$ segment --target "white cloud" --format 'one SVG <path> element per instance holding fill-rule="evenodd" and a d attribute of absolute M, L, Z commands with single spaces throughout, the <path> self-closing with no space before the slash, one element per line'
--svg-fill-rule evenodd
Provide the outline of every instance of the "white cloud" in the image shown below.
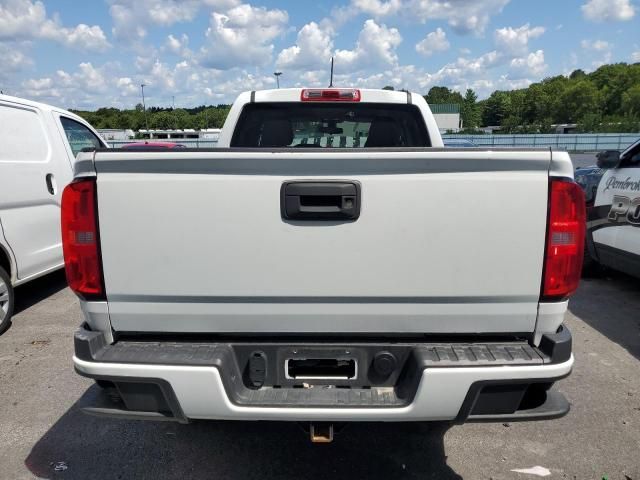
<path fill-rule="evenodd" d="M 613 46 L 608 42 L 601 40 L 590 41 L 588 40 L 581 40 L 581 48 L 586 49 L 594 50 L 600 52 L 610 50 Z"/>
<path fill-rule="evenodd" d="M 509 78 L 514 79 L 520 79 L 532 76 L 539 77 L 544 73 L 547 68 L 545 61 L 543 50 L 538 50 L 535 52 L 530 52 L 526 57 L 511 59 L 510 66 L 510 73 Z"/>
<path fill-rule="evenodd" d="M 448 50 L 450 48 L 450 44 L 446 37 L 446 33 L 441 28 L 437 28 L 436 31 L 430 33 L 415 46 L 417 52 L 425 56 L 429 56 L 436 52 L 440 52 Z"/>
<path fill-rule="evenodd" d="M 284 33 L 288 20 L 288 15 L 286 11 L 276 9 L 270 10 L 263 7 L 254 7 L 247 4 L 243 4 L 229 10 L 224 14 L 214 12 L 211 16 L 210 25 L 205 34 L 206 38 L 205 45 L 201 50 L 201 62 L 204 66 L 220 69 L 249 65 L 258 66 L 263 66 L 271 62 L 274 47 L 271 42 L 277 37 Z"/>
<path fill-rule="evenodd" d="M 0 43 L 0 57 L 2 60 L 2 68 L 0 68 L 0 79 L 7 78 L 9 73 L 14 73 L 24 69 L 24 68 L 32 65 L 33 61 L 25 55 L 25 54 L 22 50 L 22 46 L 12 42 L 8 42 L 6 43 Z"/>
<path fill-rule="evenodd" d="M 133 95 L 137 94 L 139 86 L 129 77 L 121 77 L 116 79 L 116 86 L 120 91 L 122 96 Z"/>
<path fill-rule="evenodd" d="M 52 22 L 46 22 L 43 26 L 40 34 L 41 38 L 53 40 L 63 45 L 81 50 L 100 51 L 105 51 L 111 46 L 107 40 L 105 34 L 99 26 L 89 26 L 84 24 L 80 24 L 73 28 L 69 28 L 61 27 Z"/>
<path fill-rule="evenodd" d="M 37 90 L 50 89 L 53 84 L 53 80 L 50 78 L 41 78 L 39 79 L 30 79 L 24 82 L 23 84 L 26 88 L 31 89 Z"/>
<path fill-rule="evenodd" d="M 609 64 L 611 63 L 612 59 L 612 52 L 610 51 L 606 51 L 603 56 L 599 59 L 594 60 L 591 64 L 594 69 L 596 69 L 604 65 Z"/>
<path fill-rule="evenodd" d="M 108 0 L 110 4 L 109 12 L 113 23 L 112 33 L 117 40 L 128 41 L 139 41 L 147 35 L 147 28 L 152 25 L 163 26 L 170 26 L 174 24 L 193 20 L 202 8 L 209 8 L 225 10 L 239 4 L 239 0 Z"/>
<path fill-rule="evenodd" d="M 27 79 L 22 82 L 18 94 L 30 98 L 36 98 L 65 107 L 80 108 L 94 108 L 98 106 L 109 106 L 131 108 L 140 101 L 140 84 L 146 83 L 145 93 L 151 105 L 168 105 L 172 95 L 184 94 L 183 100 L 192 104 L 201 104 L 203 95 L 204 86 L 213 84 L 216 77 L 204 69 L 195 81 L 192 77 L 194 72 L 185 60 L 172 66 L 156 60 L 150 65 L 148 70 L 135 76 L 122 75 L 125 70 L 119 63 L 106 63 L 97 67 L 89 62 L 80 63 L 75 71 L 58 70 L 53 74 L 40 78 Z"/>
<path fill-rule="evenodd" d="M 419 80 L 419 86 L 423 91 L 434 85 L 468 85 L 475 79 L 483 78 L 488 76 L 487 70 L 495 67 L 505 62 L 503 56 L 498 52 L 494 50 L 472 59 L 461 57 L 456 60 L 445 65 L 434 73 L 424 73 Z"/>
<path fill-rule="evenodd" d="M 605 64 L 611 63 L 613 57 L 612 52 L 613 45 L 607 41 L 599 40 L 582 40 L 580 45 L 583 50 L 592 52 L 591 56 L 598 56 L 591 63 L 592 68 L 595 69 Z"/>
<path fill-rule="evenodd" d="M 363 28 L 360 32 L 354 50 L 337 50 L 335 53 L 335 60 L 336 68 L 345 71 L 356 71 L 364 68 L 385 65 L 393 65 L 397 64 L 398 60 L 396 49 L 402 41 L 402 37 L 396 28 L 388 28 L 385 24 L 378 25 L 374 20 L 370 19 L 364 22 Z"/>
<path fill-rule="evenodd" d="M 463 56 L 452 62 L 448 63 L 435 72 L 418 72 L 420 90 L 424 91 L 435 85 L 444 85 L 462 91 L 468 88 L 475 88 L 480 94 L 489 93 L 491 88 L 521 88 L 538 79 L 547 69 L 543 50 L 529 52 L 529 40 L 536 38 L 543 34 L 545 29 L 541 27 L 534 27 L 527 24 L 517 28 L 509 27 L 498 29 L 494 32 L 494 41 L 496 49 L 474 58 L 468 58 L 469 50 L 464 51 Z M 493 80 L 491 69 L 506 68 L 507 73 L 499 75 L 498 80 Z"/>
<path fill-rule="evenodd" d="M 611 21 L 627 21 L 633 18 L 635 14 L 635 9 L 630 0 L 590 0 L 581 6 L 582 11 L 585 18 L 594 22 Z"/>
<path fill-rule="evenodd" d="M 74 27 L 64 27 L 57 17 L 49 18 L 43 3 L 39 1 L 25 0 L 7 0 L 0 5 L 0 41 L 44 39 L 54 41 L 68 47 L 91 51 L 106 51 L 110 46 L 102 29 L 98 25 L 91 26 L 84 24 L 79 24 Z"/>
<path fill-rule="evenodd" d="M 105 66 L 101 69 L 97 69 L 89 62 L 84 62 L 79 65 L 79 71 L 70 76 L 65 72 L 60 69 L 57 73 L 58 79 L 64 86 L 71 87 L 77 86 L 87 91 L 92 91 L 98 93 L 105 92 L 108 85 L 108 74 L 105 70 Z"/>
<path fill-rule="evenodd" d="M 113 68 L 112 64 L 106 64 L 97 69 L 90 62 L 83 62 L 78 66 L 78 70 L 72 74 L 62 70 L 58 70 L 51 76 L 33 79 L 28 79 L 22 82 L 21 96 L 40 99 L 64 106 L 74 106 L 90 104 L 96 104 L 105 105 L 105 95 L 109 90 L 111 79 L 109 75 Z M 107 101 L 106 106 L 112 103 Z"/>
<path fill-rule="evenodd" d="M 394 15 L 402 16 L 411 20 L 422 23 L 435 20 L 445 20 L 453 28 L 461 33 L 482 33 L 486 27 L 491 16 L 500 12 L 510 0 L 410 0 L 403 2 L 399 0 L 352 0 L 351 6 L 357 11 L 378 18 Z"/>
<path fill-rule="evenodd" d="M 507 27 L 497 29 L 494 33 L 494 41 L 497 48 L 504 53 L 512 55 L 524 55 L 528 50 L 528 46 L 529 40 L 536 38 L 542 35 L 545 31 L 545 27 L 531 27 L 528 23 L 517 28 Z"/>
<path fill-rule="evenodd" d="M 631 56 L 631 60 L 634 62 L 640 62 L 640 50 L 636 50 L 638 51 L 632 52 Z"/>
<path fill-rule="evenodd" d="M 501 75 L 500 86 L 505 88 L 509 85 L 523 85 L 524 81 L 532 82 L 527 77 L 539 78 L 547 68 L 545 62 L 543 50 L 529 52 L 529 40 L 539 37 L 546 30 L 542 27 L 535 27 L 525 24 L 518 28 L 508 27 L 497 29 L 494 33 L 494 41 L 496 49 L 474 58 L 460 57 L 455 61 L 447 64 L 434 73 L 425 73 L 420 80 L 420 86 L 423 90 L 434 85 L 447 85 L 463 90 L 469 87 L 483 91 L 488 90 L 488 79 L 491 75 L 490 70 L 506 66 L 508 73 Z M 491 82 L 495 86 L 499 83 Z"/>
<path fill-rule="evenodd" d="M 281 51 L 278 56 L 276 63 L 278 68 L 299 70 L 312 68 L 327 65 L 332 54 L 333 44 L 331 33 L 328 28 L 323 28 L 315 22 L 310 22 L 302 27 L 298 33 L 297 37 L 296 44 Z"/>
<path fill-rule="evenodd" d="M 165 49 L 175 55 L 187 58 L 191 56 L 192 52 L 188 47 L 189 41 L 189 35 L 183 34 L 178 38 L 171 34 L 169 34 L 165 43 Z"/>
<path fill-rule="evenodd" d="M 385 1 L 381 0 L 353 0 L 352 3 L 355 8 L 363 13 L 379 18 L 380 17 L 396 14 L 403 8 L 401 0 L 389 0 Z"/>

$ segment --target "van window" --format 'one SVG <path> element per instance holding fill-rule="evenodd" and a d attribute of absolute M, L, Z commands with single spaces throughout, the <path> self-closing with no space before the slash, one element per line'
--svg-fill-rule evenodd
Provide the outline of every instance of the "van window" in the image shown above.
<path fill-rule="evenodd" d="M 84 148 L 103 148 L 104 146 L 103 142 L 85 126 L 78 122 L 68 118 L 60 116 L 60 119 L 74 157 Z"/>
<path fill-rule="evenodd" d="M 430 147 L 430 141 L 420 110 L 414 105 L 395 104 L 351 103 L 340 104 L 336 103 L 319 104 L 287 102 L 289 103 L 257 103 L 246 105 L 243 109 L 234 132 L 231 147 L 240 147 L 347 148 L 400 147 Z"/>
<path fill-rule="evenodd" d="M 0 162 L 44 162 L 48 161 L 49 150 L 48 137 L 37 111 L 17 106 L 12 106 L 0 104 Z"/>

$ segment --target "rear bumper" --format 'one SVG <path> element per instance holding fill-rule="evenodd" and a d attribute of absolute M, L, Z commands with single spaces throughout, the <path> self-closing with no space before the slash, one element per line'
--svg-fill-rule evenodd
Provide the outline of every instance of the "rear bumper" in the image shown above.
<path fill-rule="evenodd" d="M 98 332 L 79 331 L 76 335 L 76 354 L 73 359 L 76 371 L 83 376 L 113 382 L 124 401 L 118 406 L 102 402 L 85 409 L 88 413 L 187 422 L 191 419 L 305 421 L 464 421 L 505 421 L 556 418 L 568 413 L 569 404 L 561 395 L 548 389 L 553 382 L 568 375 L 574 362 L 569 331 L 563 327 L 557 334 L 544 337 L 539 349 L 520 344 L 490 345 L 491 358 L 481 359 L 485 344 L 421 344 L 410 348 L 411 353 L 394 385 L 377 387 L 337 388 L 318 385 L 313 388 L 248 388 L 231 346 L 227 344 L 190 344 L 135 342 L 106 345 Z M 498 359 L 501 351 L 511 351 L 504 358 Z M 448 359 L 442 355 L 453 352 Z"/>

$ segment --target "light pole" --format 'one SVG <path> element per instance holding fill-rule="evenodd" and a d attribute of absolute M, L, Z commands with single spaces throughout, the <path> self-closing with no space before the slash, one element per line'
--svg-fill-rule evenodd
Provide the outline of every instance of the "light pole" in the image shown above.
<path fill-rule="evenodd" d="M 144 87 L 146 86 L 145 84 L 141 84 L 142 97 L 143 107 L 143 111 L 145 120 L 145 124 L 147 131 L 148 132 L 150 136 L 149 130 L 147 117 L 146 112 L 146 107 L 144 93 Z"/>
<path fill-rule="evenodd" d="M 279 90 L 279 78 L 282 74 L 282 72 L 279 72 L 277 71 L 273 73 L 276 78 L 277 83 L 277 87 Z"/>

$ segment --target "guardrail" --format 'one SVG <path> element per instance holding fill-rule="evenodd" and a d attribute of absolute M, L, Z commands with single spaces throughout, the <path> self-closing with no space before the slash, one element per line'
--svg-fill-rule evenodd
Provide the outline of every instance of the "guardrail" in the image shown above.
<path fill-rule="evenodd" d="M 608 134 L 505 134 L 483 135 L 443 134 L 443 139 L 461 139 L 468 140 L 481 147 L 489 146 L 502 147 L 550 147 L 557 150 L 582 151 L 623 150 L 640 138 L 640 133 Z"/>
<path fill-rule="evenodd" d="M 551 148 L 559 150 L 575 151 L 623 150 L 640 138 L 640 133 L 627 133 L 625 134 L 505 134 L 483 135 L 443 134 L 444 139 L 462 139 L 469 140 L 480 147 L 516 147 L 526 148 L 530 147 Z M 204 139 L 176 139 L 170 140 L 190 148 L 215 148 L 218 140 Z M 132 140 L 120 141 L 108 140 L 109 147 L 120 148 L 122 145 L 142 140 Z"/>

